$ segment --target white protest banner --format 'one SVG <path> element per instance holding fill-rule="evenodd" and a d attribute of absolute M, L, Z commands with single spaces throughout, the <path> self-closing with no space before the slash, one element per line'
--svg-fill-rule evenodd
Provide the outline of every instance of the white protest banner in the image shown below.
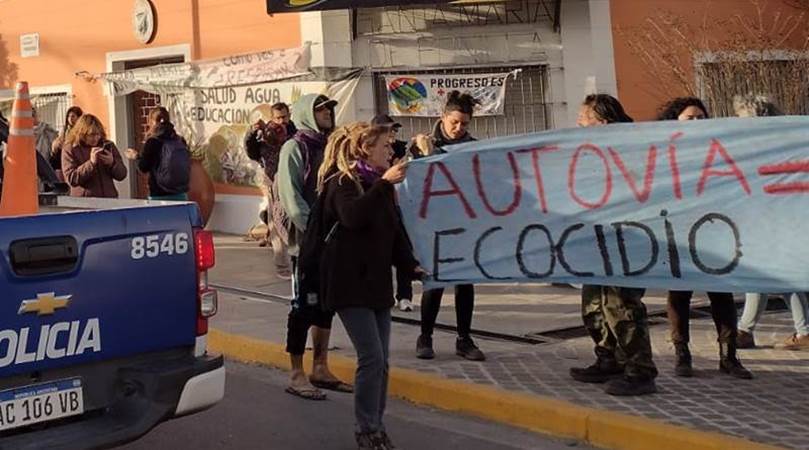
<path fill-rule="evenodd" d="M 108 95 L 121 96 L 140 90 L 158 94 L 178 93 L 190 88 L 206 89 L 210 88 L 251 84 L 287 79 L 309 73 L 310 57 L 309 45 L 295 48 L 257 52 L 214 59 L 174 64 L 167 64 L 124 71 L 101 74 L 96 77 L 107 82 Z"/>
<path fill-rule="evenodd" d="M 214 182 L 235 186 L 252 187 L 260 185 L 262 178 L 261 170 L 257 163 L 249 159 L 244 148 L 244 137 L 250 125 L 260 119 L 267 121 L 271 118 L 271 105 L 280 101 L 290 105 L 303 95 L 315 93 L 324 94 L 337 101 L 336 119 L 339 124 L 347 110 L 347 106 L 359 81 L 361 70 L 347 71 L 341 78 L 329 80 L 306 78 L 261 84 L 205 89 L 186 89 L 183 93 L 165 96 L 163 102 L 170 112 L 179 133 L 184 136 L 194 151 L 202 151 L 205 155 L 205 166 Z"/>
<path fill-rule="evenodd" d="M 483 116 L 504 115 L 504 109 L 507 77 L 518 75 L 518 71 L 503 73 L 471 74 L 426 74 L 412 75 L 404 74 L 385 76 L 388 95 L 388 101 L 389 113 L 394 116 L 437 117 L 441 115 L 449 93 L 454 90 L 470 94 L 480 102 L 475 111 L 475 116 Z"/>
<path fill-rule="evenodd" d="M 399 196 L 404 221 L 421 264 L 433 274 L 429 285 L 504 282 L 558 282 L 690 290 L 745 292 L 809 292 L 809 243 L 806 234 L 809 217 L 809 116 L 624 124 L 556 131 L 469 143 L 449 148 L 448 153 L 411 162 Z"/>

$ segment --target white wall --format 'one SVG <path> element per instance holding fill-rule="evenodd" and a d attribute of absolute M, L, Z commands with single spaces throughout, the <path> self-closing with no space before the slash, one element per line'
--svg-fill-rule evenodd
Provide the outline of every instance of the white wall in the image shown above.
<path fill-rule="evenodd" d="M 563 80 L 561 43 L 559 34 L 555 33 L 549 19 L 535 23 L 499 25 L 473 25 L 446 27 L 434 26 L 425 32 L 403 33 L 383 33 L 361 36 L 353 43 L 353 59 L 356 66 L 378 69 L 393 68 L 417 69 L 436 68 L 450 68 L 454 66 L 481 66 L 547 64 L 549 71 L 549 90 L 547 99 L 552 105 L 552 119 L 554 124 L 565 121 L 566 111 Z M 367 76 L 359 86 L 357 98 L 357 111 L 359 116 L 372 117 L 374 112 L 372 76 Z"/>
<path fill-rule="evenodd" d="M 554 32 L 551 21 L 527 24 L 452 27 L 447 29 L 433 28 L 429 32 L 404 34 L 385 33 L 359 37 L 352 45 L 352 60 L 356 67 L 381 68 L 405 67 L 410 68 L 424 68 L 481 65 L 547 63 L 549 78 L 547 100 L 551 105 L 554 128 L 574 126 L 578 107 L 585 94 L 595 91 L 616 95 L 617 89 L 615 75 L 609 0 L 563 0 L 561 14 L 561 33 Z M 372 117 L 374 110 L 372 78 L 367 76 L 360 84 L 356 97 L 357 117 Z M 348 59 L 342 46 L 338 54 L 340 59 Z M 344 31 L 350 31 L 350 21 L 342 23 L 347 27 Z M 344 39 L 344 34 L 335 29 L 334 33 Z M 333 30 L 327 29 L 329 37 Z M 334 21 L 330 26 L 339 26 Z"/>
<path fill-rule="evenodd" d="M 609 0 L 563 0 L 561 15 L 561 34 L 554 33 L 550 22 L 523 25 L 471 26 L 422 33 L 361 36 L 352 42 L 352 19 L 348 10 L 301 13 L 300 18 L 302 39 L 312 44 L 312 66 L 384 68 L 399 67 L 419 68 L 479 65 L 546 63 L 549 69 L 549 90 L 547 100 L 551 103 L 554 127 L 560 128 L 574 125 L 579 104 L 585 95 L 594 91 L 615 95 L 617 91 L 614 63 Z M 218 195 L 210 226 L 214 230 L 242 234 L 256 223 L 261 197 Z M 375 112 L 372 78 L 369 71 L 362 79 L 351 101 L 345 121 L 371 118 Z"/>
<path fill-rule="evenodd" d="M 579 105 L 587 94 L 602 93 L 617 95 L 609 0 L 567 0 L 562 2 L 561 20 L 562 50 L 564 65 L 564 95 L 568 104 L 565 120 L 568 126 L 574 126 Z"/>
<path fill-rule="evenodd" d="M 352 53 L 352 38 L 351 15 L 348 10 L 306 12 L 300 14 L 301 34 L 303 42 L 311 42 L 311 67 L 357 67 L 353 64 Z M 358 119 L 356 101 L 352 98 L 342 119 L 343 122 L 351 122 Z"/>
<path fill-rule="evenodd" d="M 259 223 L 259 208 L 263 199 L 258 196 L 217 194 L 215 206 L 207 227 L 208 229 L 221 232 L 236 234 L 244 234 L 254 225 Z"/>

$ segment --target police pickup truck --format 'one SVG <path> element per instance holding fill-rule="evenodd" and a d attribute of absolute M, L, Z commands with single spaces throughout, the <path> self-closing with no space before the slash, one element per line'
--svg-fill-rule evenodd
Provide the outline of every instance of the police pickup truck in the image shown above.
<path fill-rule="evenodd" d="M 222 357 L 209 355 L 206 350 L 207 321 L 217 310 L 217 293 L 207 286 L 207 272 L 215 263 L 212 234 L 204 230 L 195 204 L 50 197 L 53 206 L 41 208 L 40 215 L 0 218 L 0 449 L 56 448 L 107 448 L 138 438 L 160 422 L 210 407 L 223 398 L 225 374 Z"/>

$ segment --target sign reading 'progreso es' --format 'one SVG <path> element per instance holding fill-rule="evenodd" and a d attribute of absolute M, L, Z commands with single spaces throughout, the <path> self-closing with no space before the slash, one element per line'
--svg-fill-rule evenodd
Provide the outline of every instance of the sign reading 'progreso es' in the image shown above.
<path fill-rule="evenodd" d="M 403 5 L 424 4 L 451 3 L 450 1 L 432 0 L 411 0 L 404 2 L 389 1 L 383 0 L 267 0 L 267 10 L 268 14 L 291 12 L 311 11 L 320 10 L 336 9 L 359 8 L 391 6 Z"/>
<path fill-rule="evenodd" d="M 806 234 L 809 218 L 809 117 L 777 117 L 771 118 L 657 122 L 563 130 L 476 142 L 450 147 L 448 153 L 410 162 L 406 181 L 398 189 L 403 218 L 419 261 L 432 275 L 429 285 L 496 282 L 565 282 L 685 290 L 744 292 L 789 292 L 809 290 L 809 241 Z"/>
<path fill-rule="evenodd" d="M 416 75 L 394 74 L 385 77 L 388 94 L 389 111 L 391 115 L 402 116 L 439 117 L 442 113 L 449 94 L 453 91 L 457 91 L 470 94 L 478 102 L 475 109 L 475 116 L 483 116 L 504 115 L 507 80 L 510 76 L 517 77 L 519 70 L 504 73 L 460 74 L 420 74 Z"/>

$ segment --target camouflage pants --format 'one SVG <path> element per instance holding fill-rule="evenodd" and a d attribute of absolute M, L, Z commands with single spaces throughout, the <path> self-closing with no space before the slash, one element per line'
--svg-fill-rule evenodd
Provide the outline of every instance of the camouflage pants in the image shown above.
<path fill-rule="evenodd" d="M 582 315 L 585 326 L 595 343 L 595 354 L 601 361 L 614 361 L 625 367 L 625 374 L 629 376 L 657 377 L 657 370 L 652 358 L 652 354 L 646 308 L 642 301 L 645 289 L 590 285 L 584 285 L 582 289 Z"/>

